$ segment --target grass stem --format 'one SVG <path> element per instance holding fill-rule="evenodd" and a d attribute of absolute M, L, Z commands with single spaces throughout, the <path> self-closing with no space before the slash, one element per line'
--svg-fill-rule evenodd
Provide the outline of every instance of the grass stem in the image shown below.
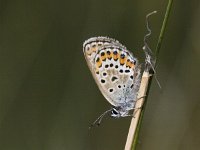
<path fill-rule="evenodd" d="M 144 98 L 142 98 L 136 102 L 136 107 L 142 107 L 142 109 L 138 109 L 134 111 L 134 118 L 132 118 L 126 143 L 125 148 L 125 150 L 136 150 L 136 147 L 138 142 L 139 132 L 141 127 L 145 109 L 146 107 L 148 95 L 151 84 L 152 78 L 152 74 L 149 73 L 144 71 L 142 78 L 140 87 L 138 95 L 138 97 L 141 97 L 145 95 L 147 96 Z M 164 35 L 169 17 L 170 12 L 172 7 L 173 0 L 168 0 L 168 3 L 164 18 L 161 29 L 158 39 L 156 48 L 155 53 L 155 67 L 157 62 L 157 61 Z"/>

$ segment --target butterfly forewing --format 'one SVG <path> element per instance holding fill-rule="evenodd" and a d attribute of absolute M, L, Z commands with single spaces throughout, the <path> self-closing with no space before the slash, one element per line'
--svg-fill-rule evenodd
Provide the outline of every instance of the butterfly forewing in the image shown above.
<path fill-rule="evenodd" d="M 99 49 L 107 45 L 117 45 L 122 46 L 118 41 L 111 38 L 105 37 L 94 37 L 92 38 L 91 38 L 85 41 L 83 45 L 83 51 L 87 62 L 90 69 L 93 68 L 94 63 L 94 59 Z"/>

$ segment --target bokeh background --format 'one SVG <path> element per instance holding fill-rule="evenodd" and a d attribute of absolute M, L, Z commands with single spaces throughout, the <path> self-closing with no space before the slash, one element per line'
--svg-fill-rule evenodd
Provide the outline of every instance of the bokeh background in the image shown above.
<path fill-rule="evenodd" d="M 111 107 L 101 94 L 98 89 L 85 62 L 82 50 L 82 43 L 91 36 L 108 36 L 117 39 L 136 55 L 142 64 L 144 57 L 142 50 L 143 44 L 143 38 L 146 32 L 145 17 L 149 12 L 156 10 L 159 12 L 150 18 L 150 25 L 153 33 L 149 41 L 150 48 L 155 49 L 156 44 L 167 4 L 167 0 L 100 0 L 20 0 L 16 1 L 6 0 L 0 0 L 0 150 L 122 150 L 124 147 L 131 118 L 115 119 L 106 117 L 100 127 L 88 131 L 89 125 L 104 111 Z M 175 0 L 173 6 L 159 57 L 159 64 L 157 70 L 157 75 L 162 87 L 161 91 L 154 80 L 152 84 L 137 149 L 142 150 L 198 150 L 200 146 L 200 78 L 200 35 L 200 5 L 199 0 Z"/>

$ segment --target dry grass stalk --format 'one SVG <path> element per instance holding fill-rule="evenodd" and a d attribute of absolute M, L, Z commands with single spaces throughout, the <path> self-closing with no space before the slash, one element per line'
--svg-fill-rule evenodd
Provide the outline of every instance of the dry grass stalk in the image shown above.
<path fill-rule="evenodd" d="M 132 118 L 130 126 L 129 131 L 127 138 L 126 144 L 125 146 L 125 150 L 131 150 L 132 145 L 135 134 L 136 129 L 139 119 L 141 113 L 141 109 L 137 109 L 133 112 L 134 116 L 133 118 Z M 138 95 L 139 100 L 136 103 L 136 108 L 141 108 L 144 102 L 145 98 L 144 96 L 145 96 L 147 91 L 149 80 L 152 75 L 148 72 L 144 71 L 144 73 L 143 73 L 140 87 Z"/>

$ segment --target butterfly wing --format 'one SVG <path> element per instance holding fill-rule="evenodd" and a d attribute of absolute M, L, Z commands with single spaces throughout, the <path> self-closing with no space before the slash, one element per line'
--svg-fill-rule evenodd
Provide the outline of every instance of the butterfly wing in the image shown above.
<path fill-rule="evenodd" d="M 111 38 L 105 37 L 101 37 L 102 36 L 98 37 L 93 37 L 85 41 L 83 45 L 83 52 L 89 68 L 90 68 L 91 72 L 94 68 L 94 59 L 98 51 L 98 50 L 107 45 L 117 45 L 121 47 L 123 47 L 118 41 Z"/>
<path fill-rule="evenodd" d="M 111 104 L 117 107 L 121 106 L 119 107 L 133 108 L 134 102 L 137 98 L 137 94 L 140 81 L 140 69 L 138 66 L 138 60 L 132 56 L 132 55 L 128 50 L 124 49 L 121 47 L 113 45 L 108 45 L 103 47 L 97 52 L 97 53 L 95 57 L 95 72 L 97 79 L 97 83 L 102 93 Z"/>
<path fill-rule="evenodd" d="M 101 41 L 97 38 L 96 39 L 92 39 L 88 41 L 85 45 L 84 52 L 88 65 L 99 88 L 101 92 L 108 101 L 114 106 L 126 107 L 126 109 L 132 109 L 137 96 L 138 89 L 140 81 L 140 69 L 138 66 L 138 62 L 128 50 L 123 46 L 119 42 L 112 39 L 104 39 Z M 99 43 L 99 46 L 93 46 L 93 44 L 98 45 L 99 40 L 101 42 L 101 46 Z M 88 49 L 88 43 L 90 44 Z M 94 47 L 96 47 L 95 51 Z"/>

